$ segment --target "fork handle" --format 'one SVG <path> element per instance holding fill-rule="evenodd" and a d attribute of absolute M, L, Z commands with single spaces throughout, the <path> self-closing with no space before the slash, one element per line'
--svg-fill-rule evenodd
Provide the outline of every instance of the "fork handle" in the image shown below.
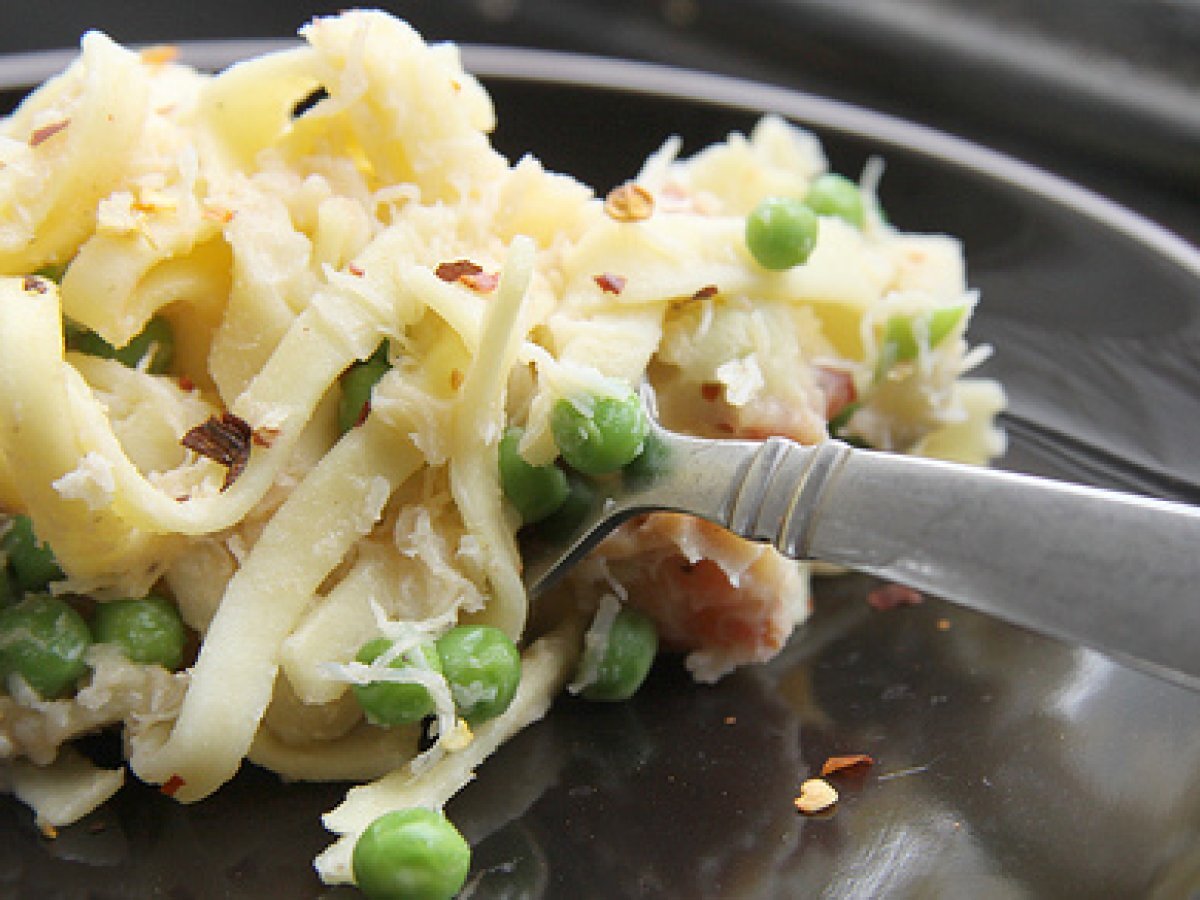
<path fill-rule="evenodd" d="M 807 448 L 773 437 L 749 458 L 722 507 L 725 524 L 744 536 L 772 542 L 787 556 L 828 561 L 904 583 L 1037 631 L 1094 648 L 1175 681 L 1200 688 L 1200 508 L 994 470 L 852 448 L 836 440 Z"/>

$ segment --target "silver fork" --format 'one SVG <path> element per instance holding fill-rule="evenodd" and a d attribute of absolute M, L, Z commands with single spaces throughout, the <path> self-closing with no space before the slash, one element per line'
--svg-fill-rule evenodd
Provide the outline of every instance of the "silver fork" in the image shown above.
<path fill-rule="evenodd" d="M 898 582 L 1048 635 L 1096 649 L 1123 662 L 1194 689 L 1200 689 L 1200 508 L 1002 471 L 854 448 L 837 439 L 806 447 L 778 436 L 762 441 L 700 439 L 668 431 L 657 422 L 651 393 L 641 394 L 652 423 L 645 456 L 632 471 L 597 481 L 596 499 L 578 527 L 550 534 L 544 528 L 523 544 L 524 580 L 531 595 L 544 591 L 617 526 L 637 514 L 670 510 L 706 518 L 748 539 L 769 542 L 788 557 L 829 562 Z"/>

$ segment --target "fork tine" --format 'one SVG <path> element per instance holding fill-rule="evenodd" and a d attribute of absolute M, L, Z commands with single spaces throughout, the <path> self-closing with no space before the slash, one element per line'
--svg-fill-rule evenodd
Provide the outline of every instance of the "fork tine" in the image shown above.
<path fill-rule="evenodd" d="M 588 511 L 579 524 L 568 532 L 549 533 L 543 528 L 532 527 L 522 540 L 523 580 L 531 596 L 549 587 L 619 525 L 638 514 L 656 511 L 675 511 L 701 516 L 727 527 L 735 495 L 730 486 L 742 484 L 752 456 L 761 447 L 760 443 L 732 440 L 715 441 L 688 437 L 669 431 L 658 422 L 656 395 L 648 382 L 643 382 L 637 391 L 651 424 L 646 446 L 655 456 L 650 465 L 628 467 L 623 473 L 590 480 L 597 492 Z"/>

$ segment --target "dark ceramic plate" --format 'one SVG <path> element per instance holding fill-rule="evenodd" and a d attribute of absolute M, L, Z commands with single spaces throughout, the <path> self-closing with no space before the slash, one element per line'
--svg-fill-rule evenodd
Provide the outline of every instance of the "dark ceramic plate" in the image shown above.
<path fill-rule="evenodd" d="M 751 897 L 1188 897 L 1200 889 L 1200 695 L 1114 665 L 1096 654 L 1034 635 L 936 600 L 886 613 L 865 604 L 868 581 L 849 577 L 819 584 L 815 614 L 779 659 L 766 667 L 738 672 L 714 687 L 693 687 L 673 659 L 662 659 L 645 691 L 629 704 L 596 707 L 562 699 L 547 720 L 525 732 L 488 762 L 448 811 L 475 844 L 474 898 Z M 946 231 L 964 238 L 971 280 L 984 294 L 972 335 L 997 347 L 989 368 L 1010 390 L 1008 467 L 1185 500 L 1200 497 L 1200 254 L 1142 219 L 1042 172 L 921 127 L 797 93 L 676 70 L 496 48 L 467 48 L 466 61 L 493 91 L 499 112 L 498 145 L 511 155 L 530 149 L 552 168 L 575 173 L 602 191 L 630 176 L 667 135 L 680 133 L 690 151 L 751 125 L 761 111 L 782 112 L 818 131 L 836 169 L 854 174 L 871 154 L 886 158 L 882 198 L 892 220 L 905 229 Z M 52 842 L 38 835 L 26 810 L 0 800 L 0 895 L 16 897 L 167 898 L 351 897 L 354 891 L 321 887 L 309 862 L 326 841 L 318 816 L 340 799 L 341 786 L 290 786 L 250 768 L 208 802 L 185 808 L 138 784 Z M 799 786 L 829 755 L 868 752 L 877 762 L 868 772 L 839 778 L 843 799 L 828 818 L 801 818 L 791 804 Z M 66 57 L 43 54 L 0 59 L 0 85 L 10 106 L 26 86 L 60 67 Z M 225 43 L 186 46 L 189 61 L 211 68 L 275 45 Z"/>

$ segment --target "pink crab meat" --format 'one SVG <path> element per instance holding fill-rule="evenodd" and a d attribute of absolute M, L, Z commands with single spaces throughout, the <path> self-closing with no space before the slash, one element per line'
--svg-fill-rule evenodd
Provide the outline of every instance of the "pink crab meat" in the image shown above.
<path fill-rule="evenodd" d="M 689 652 L 686 666 L 699 681 L 713 681 L 739 665 L 766 661 L 778 653 L 809 608 L 808 582 L 804 568 L 765 545 L 748 542 L 711 523 L 681 514 L 658 513 L 637 518 L 624 526 L 602 544 L 596 554 L 605 565 L 608 576 L 628 591 L 628 602 L 651 616 L 656 622 L 664 645 Z"/>

